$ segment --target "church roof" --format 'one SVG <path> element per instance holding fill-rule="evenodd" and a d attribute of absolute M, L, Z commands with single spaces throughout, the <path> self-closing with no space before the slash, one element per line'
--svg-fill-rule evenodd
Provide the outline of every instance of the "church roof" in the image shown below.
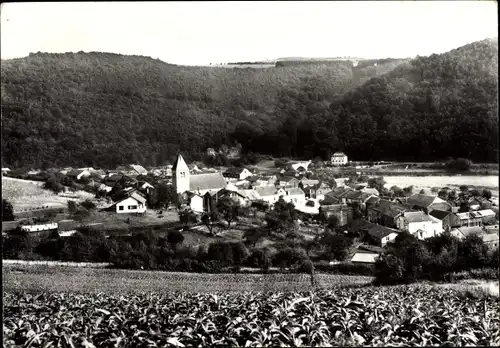
<path fill-rule="evenodd" d="M 190 191 L 202 190 L 221 189 L 226 187 L 226 183 L 224 177 L 219 173 L 203 173 L 205 174 L 190 175 L 190 181 L 189 185 Z"/>

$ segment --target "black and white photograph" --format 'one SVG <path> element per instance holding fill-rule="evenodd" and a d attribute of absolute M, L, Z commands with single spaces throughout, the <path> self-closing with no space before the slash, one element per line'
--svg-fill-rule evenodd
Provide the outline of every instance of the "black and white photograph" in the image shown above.
<path fill-rule="evenodd" d="M 500 346 L 498 2 L 494 1 L 405 1 L 255 1 L 3 2 L 0 6 L 1 86 L 2 301 L 3 348 L 283 347 Z"/>

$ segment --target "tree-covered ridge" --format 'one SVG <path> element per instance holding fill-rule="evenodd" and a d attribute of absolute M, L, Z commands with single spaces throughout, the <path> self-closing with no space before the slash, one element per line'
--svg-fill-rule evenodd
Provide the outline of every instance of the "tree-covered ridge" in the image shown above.
<path fill-rule="evenodd" d="M 386 60 L 362 63 L 357 65 L 322 63 L 259 69 L 227 69 L 219 67 L 197 67 L 177 66 L 146 57 L 99 53 L 33 54 L 25 58 L 2 61 L 1 72 L 2 104 L 2 153 L 4 165 L 13 167 L 24 166 L 40 167 L 47 166 L 80 165 L 110 168 L 127 163 L 158 165 L 172 159 L 179 150 L 194 159 L 208 147 L 217 147 L 239 141 L 245 150 L 275 155 L 310 156 L 320 155 L 326 158 L 331 151 L 341 149 L 355 159 L 411 158 L 423 160 L 432 158 L 467 157 L 477 161 L 497 161 L 497 115 L 497 41 L 481 41 L 444 54 L 408 60 Z"/>

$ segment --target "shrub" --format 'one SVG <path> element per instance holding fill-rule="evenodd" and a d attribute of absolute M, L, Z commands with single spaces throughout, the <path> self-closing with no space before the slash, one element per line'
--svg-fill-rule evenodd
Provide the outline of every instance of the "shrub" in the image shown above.
<path fill-rule="evenodd" d="M 271 265 L 271 258 L 270 253 L 268 249 L 253 249 L 248 258 L 247 259 L 246 264 L 250 267 L 256 267 L 260 268 L 264 270 L 268 270 Z"/>
<path fill-rule="evenodd" d="M 88 199 L 85 200 L 85 201 L 81 203 L 81 206 L 88 210 L 91 210 L 96 208 L 96 207 L 95 203 Z"/>

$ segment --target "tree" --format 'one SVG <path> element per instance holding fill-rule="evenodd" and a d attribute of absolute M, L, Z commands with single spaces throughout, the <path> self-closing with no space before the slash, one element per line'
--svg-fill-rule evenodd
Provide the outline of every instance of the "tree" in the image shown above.
<path fill-rule="evenodd" d="M 421 194 L 426 194 L 426 193 L 424 189 L 420 189 L 422 190 L 418 193 Z"/>
<path fill-rule="evenodd" d="M 218 240 L 217 242 L 213 242 L 209 245 L 207 253 L 207 257 L 209 260 L 218 261 L 225 265 L 229 265 L 233 264 L 233 248 L 232 243 L 223 242 Z"/>
<path fill-rule="evenodd" d="M 488 264 L 488 248 L 485 244 L 482 238 L 476 235 L 468 235 L 465 239 L 460 242 L 458 249 L 458 261 L 462 269 L 469 269 L 480 268 Z"/>
<path fill-rule="evenodd" d="M 468 171 L 471 169 L 472 165 L 472 161 L 463 158 L 459 158 L 457 159 L 448 161 L 446 164 L 446 168 L 451 171 L 457 171 L 461 172 Z"/>
<path fill-rule="evenodd" d="M 76 212 L 77 208 L 77 206 L 76 202 L 72 200 L 68 200 L 67 202 L 68 210 L 71 214 L 72 213 Z"/>
<path fill-rule="evenodd" d="M 439 188 L 435 187 L 433 187 L 432 186 L 431 191 L 434 195 L 437 195 L 439 191 Z"/>
<path fill-rule="evenodd" d="M 196 216 L 194 212 L 186 209 L 179 212 L 179 218 L 181 223 L 183 223 L 186 228 L 190 223 L 196 222 Z"/>
<path fill-rule="evenodd" d="M 216 207 L 217 210 L 220 214 L 228 223 L 228 230 L 230 227 L 231 222 L 237 220 L 241 213 L 242 212 L 240 203 L 228 197 L 225 197 L 218 200 Z"/>
<path fill-rule="evenodd" d="M 404 196 L 408 197 L 412 195 L 413 193 L 413 185 L 410 185 L 410 186 L 403 188 L 403 192 Z"/>
<path fill-rule="evenodd" d="M 459 188 L 462 193 L 467 193 L 469 191 L 469 187 L 466 185 L 461 185 Z"/>
<path fill-rule="evenodd" d="M 47 180 L 44 185 L 44 188 L 47 189 L 51 190 L 55 193 L 57 194 L 63 191 L 64 189 L 64 187 L 58 179 L 54 174 L 51 174 Z"/>
<path fill-rule="evenodd" d="M 483 189 L 482 194 L 483 197 L 487 199 L 491 199 L 492 195 L 492 192 L 491 191 L 487 189 Z"/>
<path fill-rule="evenodd" d="M 15 217 L 13 211 L 13 207 L 11 203 L 7 200 L 6 199 L 2 199 L 2 221 L 14 221 L 15 219 Z"/>
<path fill-rule="evenodd" d="M 95 203 L 90 200 L 91 199 L 86 199 L 85 201 L 81 203 L 81 206 L 88 210 L 91 210 L 96 208 L 96 207 Z"/>
<path fill-rule="evenodd" d="M 386 182 L 382 176 L 374 178 L 370 178 L 368 181 L 368 185 L 370 188 L 374 188 L 378 191 L 380 192 L 384 192 Z"/>
<path fill-rule="evenodd" d="M 171 245 L 174 250 L 176 250 L 178 245 L 182 243 L 184 240 L 184 235 L 179 231 L 175 229 L 171 230 L 170 230 L 167 235 L 167 242 Z"/>
<path fill-rule="evenodd" d="M 256 227 L 252 227 L 254 228 L 250 228 L 245 231 L 243 237 L 247 242 L 251 243 L 254 248 L 258 242 L 268 235 L 268 233 L 265 229 Z"/>
<path fill-rule="evenodd" d="M 268 249 L 264 248 L 265 249 L 253 249 L 248 258 L 247 259 L 247 264 L 251 267 L 257 267 L 267 271 L 271 265 L 271 259 L 270 252 Z"/>
<path fill-rule="evenodd" d="M 177 194 L 174 187 L 171 185 L 167 185 L 162 183 L 157 185 L 156 189 L 153 192 L 150 199 L 150 203 L 151 207 L 156 208 L 160 208 L 166 207 L 177 202 Z"/>
<path fill-rule="evenodd" d="M 244 244 L 240 242 L 235 242 L 237 243 L 231 243 L 233 260 L 233 264 L 239 269 L 245 260 L 246 260 L 249 255 L 249 253 L 247 249 Z"/>
<path fill-rule="evenodd" d="M 203 214 L 201 220 L 204 225 L 208 228 L 209 232 L 210 235 L 213 236 L 213 230 L 220 217 L 218 212 L 214 211 L 211 211 L 213 212 Z"/>
<path fill-rule="evenodd" d="M 346 259 L 349 254 L 349 249 L 353 243 L 352 239 L 342 234 L 339 234 L 328 232 L 324 233 L 320 240 L 320 244 L 326 246 L 331 257 L 336 260 L 342 261 Z"/>
<path fill-rule="evenodd" d="M 404 190 L 397 186 L 393 186 L 389 189 L 394 193 L 394 196 L 399 197 L 403 197 L 404 195 Z"/>

